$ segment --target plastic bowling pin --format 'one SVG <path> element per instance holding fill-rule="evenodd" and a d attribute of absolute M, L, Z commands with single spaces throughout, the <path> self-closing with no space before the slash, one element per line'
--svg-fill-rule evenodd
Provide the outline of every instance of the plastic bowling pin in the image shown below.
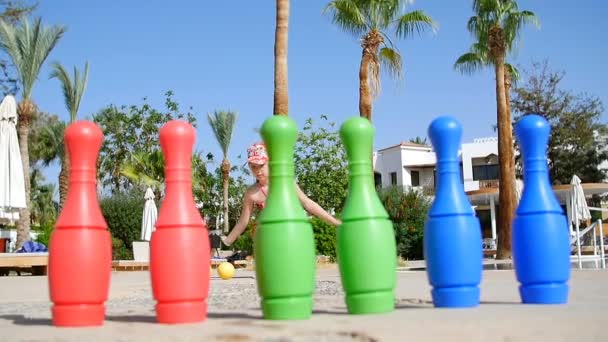
<path fill-rule="evenodd" d="M 371 158 L 372 152 L 374 129 L 369 120 L 361 117 L 353 117 L 344 122 L 339 131 L 346 150 L 349 163 L 349 187 L 342 217 L 342 223 L 337 232 L 337 253 L 343 287 L 346 294 L 347 311 L 352 314 L 363 314 L 387 312 L 394 310 L 395 301 L 394 290 L 396 283 L 396 244 L 393 226 L 385 209 L 378 196 L 375 188 Z"/>
<path fill-rule="evenodd" d="M 150 245 L 150 269 L 153 293 L 156 300 L 156 314 L 158 322 L 168 324 L 198 322 L 206 319 L 209 284 L 210 248 L 207 228 L 196 207 L 192 192 L 191 159 L 195 137 L 195 130 L 190 124 L 177 120 L 171 120 L 160 129 L 160 142 L 165 162 L 165 174 L 166 192 L 160 210 L 155 230 L 152 234 Z"/>
<path fill-rule="evenodd" d="M 458 153 L 462 132 L 461 126 L 453 117 L 443 116 L 435 119 L 427 130 L 437 157 L 436 181 L 437 185 L 435 197 L 425 224 L 423 240 L 428 279 L 432 287 L 432 296 L 435 307 L 471 307 L 478 306 L 480 301 L 480 285 L 482 273 L 482 241 L 480 224 L 465 194 L 460 175 L 460 168 Z"/>
<path fill-rule="evenodd" d="M 524 188 L 513 223 L 512 243 L 514 264 L 517 278 L 520 283 L 520 295 L 523 303 L 540 304 L 553 304 L 568 303 L 568 282 L 570 275 L 570 266 L 569 231 L 566 217 L 555 196 L 550 183 L 546 156 L 550 130 L 550 125 L 543 117 L 536 115 L 526 115 L 517 124 L 515 130 L 523 158 Z"/>
<path fill-rule="evenodd" d="M 111 238 L 97 199 L 96 186 L 96 164 L 103 138 L 102 130 L 91 121 L 77 121 L 66 128 L 64 137 L 70 162 L 69 184 L 66 202 L 59 216 L 54 230 L 51 235 L 49 246 L 48 276 L 50 296 L 52 303 L 52 321 L 55 326 L 93 326 L 102 325 L 105 317 L 105 302 L 108 298 L 111 267 Z"/>
<path fill-rule="evenodd" d="M 311 316 L 313 303 L 312 296 L 315 285 L 315 246 L 312 228 L 296 193 L 294 173 L 293 156 L 297 135 L 297 128 L 295 122 L 287 116 L 274 115 L 265 121 L 261 129 L 261 134 L 266 145 L 269 157 L 269 191 L 265 207 L 259 218 L 259 227 L 256 231 L 254 241 L 254 252 L 256 264 L 256 279 L 264 318 L 275 320 L 306 319 Z"/>

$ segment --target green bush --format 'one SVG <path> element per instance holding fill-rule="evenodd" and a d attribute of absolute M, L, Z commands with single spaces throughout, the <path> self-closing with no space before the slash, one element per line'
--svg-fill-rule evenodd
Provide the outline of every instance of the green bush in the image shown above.
<path fill-rule="evenodd" d="M 114 251 L 113 256 L 120 255 L 121 260 L 132 259 L 132 242 L 140 239 L 142 218 L 143 210 L 145 202 L 143 192 L 136 189 L 123 193 L 114 194 L 101 200 L 101 209 L 113 239 L 113 249 L 117 248 L 124 249 L 124 251 Z M 120 240 L 121 244 L 114 240 L 115 239 Z"/>
<path fill-rule="evenodd" d="M 432 202 L 420 192 L 413 190 L 406 190 L 399 186 L 395 186 L 382 189 L 378 191 L 380 198 L 392 221 L 394 227 L 397 245 L 397 252 L 402 258 L 418 260 L 424 258 L 423 251 L 423 242 L 424 224 Z"/>
<path fill-rule="evenodd" d="M 316 248 L 316 254 L 321 255 L 330 256 L 333 261 L 336 257 L 336 246 L 337 238 L 336 233 L 337 227 L 329 224 L 315 217 L 311 221 L 313 229 L 314 236 Z"/>
<path fill-rule="evenodd" d="M 112 237 L 112 260 L 132 260 L 133 258 L 132 249 L 127 248 L 122 240 L 118 239 L 119 238 Z"/>
<path fill-rule="evenodd" d="M 54 229 L 55 222 L 51 221 L 42 224 L 35 230 L 38 230 L 38 234 L 36 237 L 35 241 L 45 245 L 48 249 L 51 234 Z"/>
<path fill-rule="evenodd" d="M 246 229 L 232 245 L 232 249 L 235 251 L 240 251 L 247 255 L 253 255 L 253 229 L 255 228 L 256 222 L 251 222 Z"/>

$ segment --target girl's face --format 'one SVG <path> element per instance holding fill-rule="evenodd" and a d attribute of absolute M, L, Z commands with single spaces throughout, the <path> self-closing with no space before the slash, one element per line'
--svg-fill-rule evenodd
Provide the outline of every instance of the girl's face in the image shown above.
<path fill-rule="evenodd" d="M 250 163 L 249 165 L 252 172 L 255 177 L 258 181 L 263 183 L 267 182 L 268 178 L 269 170 L 268 172 L 268 167 L 267 163 L 261 164 L 256 164 Z"/>

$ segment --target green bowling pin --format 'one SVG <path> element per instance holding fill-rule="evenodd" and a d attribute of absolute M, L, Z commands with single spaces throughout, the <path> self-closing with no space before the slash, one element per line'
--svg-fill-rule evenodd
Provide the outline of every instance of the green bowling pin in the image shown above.
<path fill-rule="evenodd" d="M 349 163 L 349 187 L 342 218 L 342 224 L 337 231 L 337 253 L 343 287 L 346 294 L 346 302 L 349 314 L 363 314 L 387 312 L 394 310 L 394 290 L 396 283 L 396 244 L 393 227 L 388 215 L 375 190 L 371 157 L 374 129 L 369 120 L 361 117 L 353 117 L 344 122 L 340 130 L 340 135 L 345 147 Z"/>
<path fill-rule="evenodd" d="M 259 218 L 259 227 L 256 231 L 254 245 L 257 285 L 264 318 L 278 320 L 305 319 L 311 317 L 313 302 L 312 296 L 315 285 L 315 272 L 316 268 L 315 247 L 312 227 L 298 198 L 295 185 L 293 157 L 297 134 L 296 124 L 290 117 L 276 115 L 266 120 L 261 128 L 261 134 L 266 145 L 269 157 L 269 191 L 266 205 Z"/>

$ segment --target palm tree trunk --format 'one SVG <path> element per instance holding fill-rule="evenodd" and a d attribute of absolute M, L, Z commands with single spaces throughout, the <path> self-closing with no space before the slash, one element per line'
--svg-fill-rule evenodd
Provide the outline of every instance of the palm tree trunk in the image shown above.
<path fill-rule="evenodd" d="M 369 47 L 364 46 L 360 65 L 359 76 L 360 85 L 359 92 L 359 106 L 360 116 L 366 118 L 371 121 L 372 109 L 372 101 L 369 82 L 369 73 L 370 65 L 373 59 L 372 52 Z"/>
<path fill-rule="evenodd" d="M 24 100 L 19 104 L 18 109 L 19 118 L 18 119 L 18 133 L 20 153 L 22 161 L 24 176 L 26 207 L 20 210 L 19 214 L 20 216 L 17 222 L 17 230 L 16 249 L 20 248 L 24 243 L 30 239 L 30 207 L 30 195 L 31 183 L 28 141 L 30 121 L 32 115 L 35 109 L 32 103 L 28 100 Z"/>
<path fill-rule="evenodd" d="M 275 62 L 274 69 L 274 102 L 273 115 L 288 115 L 289 110 L 288 105 L 288 67 L 287 62 L 288 38 L 289 8 L 290 4 L 289 0 L 276 0 L 276 20 L 275 41 L 274 58 Z"/>
<path fill-rule="evenodd" d="M 229 224 L 229 202 L 228 204 L 229 196 L 229 178 L 230 164 L 228 160 L 224 159 L 222 163 L 222 167 L 221 168 L 223 176 L 223 197 L 224 215 L 223 213 L 224 221 L 224 225 L 223 229 L 224 233 L 228 233 L 230 225 Z"/>
<path fill-rule="evenodd" d="M 507 115 L 510 119 L 512 117 L 511 113 L 510 92 L 511 87 L 512 83 L 512 79 L 511 74 L 508 69 L 504 68 L 504 80 L 505 92 L 505 96 Z"/>
<path fill-rule="evenodd" d="M 497 111 L 498 140 L 499 160 L 499 200 L 500 210 L 498 226 L 497 259 L 507 259 L 511 257 L 511 227 L 514 216 L 515 208 L 515 174 L 511 117 L 508 109 L 505 82 L 504 56 L 497 58 L 495 65 L 496 87 Z"/>
<path fill-rule="evenodd" d="M 59 184 L 60 200 L 60 204 L 59 208 L 62 209 L 64 205 L 67 198 L 67 195 L 69 183 L 69 178 L 70 166 L 69 155 L 67 154 L 67 150 L 65 150 L 61 162 L 61 167 L 59 175 Z"/>

